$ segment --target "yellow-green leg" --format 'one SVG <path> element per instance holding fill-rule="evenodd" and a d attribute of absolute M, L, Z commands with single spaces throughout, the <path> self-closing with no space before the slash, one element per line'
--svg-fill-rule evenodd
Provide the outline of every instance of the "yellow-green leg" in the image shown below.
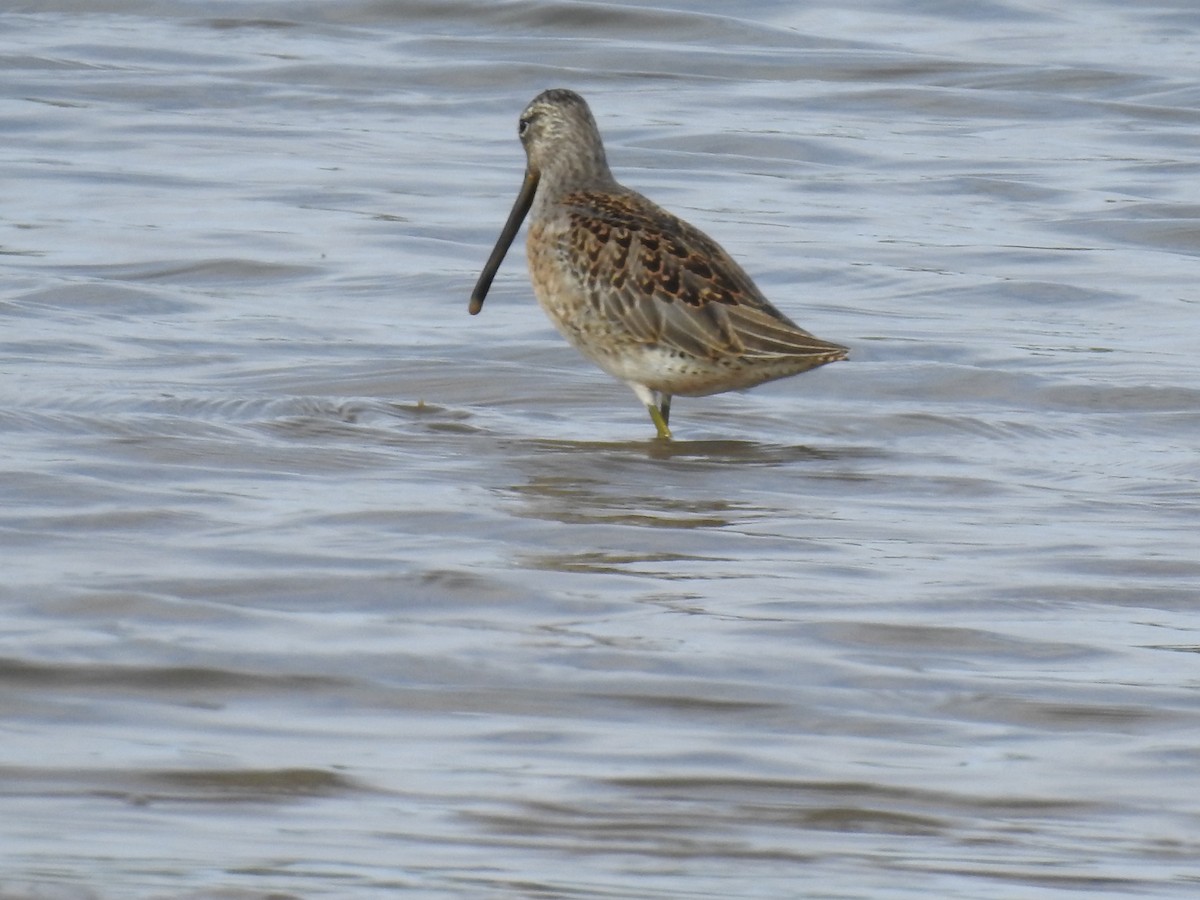
<path fill-rule="evenodd" d="M 670 412 L 671 396 L 658 391 L 654 391 L 642 384 L 631 382 L 627 382 L 637 396 L 646 407 L 657 431 L 657 437 L 662 440 L 671 440 L 672 436 L 668 424 Z"/>
<path fill-rule="evenodd" d="M 657 405 L 647 403 L 647 408 L 656 428 L 658 438 L 664 440 L 672 440 L 672 435 L 668 426 L 671 397 L 667 395 L 657 395 L 661 397 Z"/>

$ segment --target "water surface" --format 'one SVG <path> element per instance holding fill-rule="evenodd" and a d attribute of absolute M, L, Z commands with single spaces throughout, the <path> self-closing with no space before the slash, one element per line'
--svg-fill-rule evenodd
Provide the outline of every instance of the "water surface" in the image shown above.
<path fill-rule="evenodd" d="M 1197 639 L 1200 386 L 1194 354 L 1200 221 L 1196 12 L 1189 3 L 926 3 L 689 5 L 548 2 L 316 3 L 104 0 L 4 12 L 0 337 L 0 539 L 7 576 L 0 590 L 0 898 L 539 897 L 1193 897 L 1200 881 Z M 518 189 L 523 163 L 514 120 L 532 95 L 557 85 L 589 97 L 618 177 L 712 233 L 805 328 L 854 348 L 851 360 L 741 394 L 677 401 L 666 448 L 629 392 L 573 354 L 535 308 L 519 252 L 505 264 L 481 317 L 466 316 L 467 294 Z"/>

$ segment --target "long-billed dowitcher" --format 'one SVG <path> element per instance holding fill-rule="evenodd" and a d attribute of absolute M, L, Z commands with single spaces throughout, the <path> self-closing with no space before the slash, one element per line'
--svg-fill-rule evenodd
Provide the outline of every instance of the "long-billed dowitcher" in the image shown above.
<path fill-rule="evenodd" d="M 774 307 L 737 263 L 713 239 L 639 194 L 618 184 L 609 170 L 597 125 L 584 99 L 570 90 L 556 89 L 540 93 L 520 115 L 518 132 L 527 156 L 526 174 L 516 202 L 470 297 L 469 312 L 478 314 L 493 279 L 526 214 L 533 208 L 526 248 L 531 279 L 538 302 L 561 333 L 600 368 L 629 385 L 648 410 L 661 439 L 671 438 L 668 423 L 672 395 L 700 396 L 743 388 L 799 373 L 845 357 L 848 348 L 813 337 Z"/>

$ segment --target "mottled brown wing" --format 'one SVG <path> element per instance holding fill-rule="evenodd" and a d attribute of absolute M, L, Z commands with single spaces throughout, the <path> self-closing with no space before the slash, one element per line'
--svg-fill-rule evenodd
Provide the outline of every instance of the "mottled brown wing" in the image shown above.
<path fill-rule="evenodd" d="M 571 226 L 566 236 L 570 259 L 579 261 L 577 274 L 591 303 L 608 319 L 622 322 L 633 340 L 668 347 L 702 359 L 739 358 L 757 360 L 812 357 L 814 365 L 844 356 L 847 348 L 816 338 L 793 323 L 765 298 L 742 268 L 711 238 L 636 193 L 582 192 L 564 197 Z"/>

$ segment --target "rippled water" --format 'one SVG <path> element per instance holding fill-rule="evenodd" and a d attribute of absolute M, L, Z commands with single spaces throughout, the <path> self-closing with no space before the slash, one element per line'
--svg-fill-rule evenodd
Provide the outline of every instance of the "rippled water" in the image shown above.
<path fill-rule="evenodd" d="M 1198 454 L 1200 383 L 1194 356 L 1200 235 L 1200 112 L 1194 3 L 1009 0 L 981 3 L 694 3 L 690 9 L 563 2 L 49 2 L 3 11 L 0 403 L 3 581 L 0 591 L 0 898 L 559 897 L 1193 897 L 1200 888 Z M 529 98 L 550 85 L 576 88 L 591 100 L 618 176 L 715 235 L 800 324 L 853 348 L 852 360 L 745 393 L 676 402 L 670 447 L 663 447 L 630 392 L 574 356 L 536 310 L 518 253 L 505 265 L 482 316 L 466 316 L 466 296 L 516 193 L 524 163 L 514 120 Z"/>

